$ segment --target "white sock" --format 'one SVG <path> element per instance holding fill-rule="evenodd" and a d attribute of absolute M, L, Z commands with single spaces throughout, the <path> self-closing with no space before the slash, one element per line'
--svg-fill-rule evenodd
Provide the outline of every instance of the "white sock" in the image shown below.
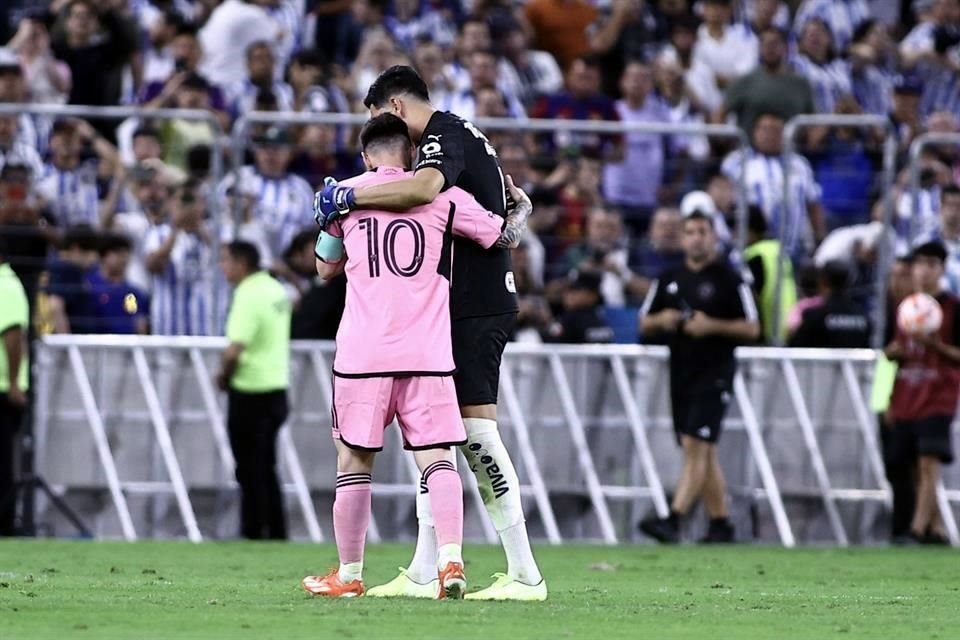
<path fill-rule="evenodd" d="M 438 551 L 437 560 L 437 567 L 442 568 L 451 562 L 463 564 L 462 553 L 462 549 L 461 545 L 452 543 L 441 546 Z"/>
<path fill-rule="evenodd" d="M 435 531 L 433 525 L 426 525 L 421 522 L 419 525 L 417 542 L 414 555 L 407 570 L 407 574 L 410 579 L 421 584 L 426 584 L 438 578 L 437 562 L 437 549 Z"/>
<path fill-rule="evenodd" d="M 345 583 L 348 583 L 355 580 L 360 580 L 362 576 L 363 562 L 346 563 L 340 563 L 338 571 L 338 575 L 341 581 Z"/>
<path fill-rule="evenodd" d="M 507 560 L 507 574 L 518 581 L 530 584 L 538 584 L 542 579 L 530 546 L 521 503 L 519 479 L 498 431 L 496 421 L 487 419 L 465 418 L 464 422 L 469 442 L 462 449 L 477 479 L 481 497 L 495 527 L 499 533 Z"/>

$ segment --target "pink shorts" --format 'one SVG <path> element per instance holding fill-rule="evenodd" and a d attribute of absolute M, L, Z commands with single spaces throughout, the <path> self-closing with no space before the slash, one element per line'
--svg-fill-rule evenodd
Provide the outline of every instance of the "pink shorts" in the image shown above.
<path fill-rule="evenodd" d="M 448 376 L 346 378 L 334 376 L 333 437 L 353 449 L 372 451 L 382 451 L 385 429 L 396 416 L 404 441 L 404 449 L 415 450 L 460 446 L 466 443 L 466 435 L 452 377 Z"/>

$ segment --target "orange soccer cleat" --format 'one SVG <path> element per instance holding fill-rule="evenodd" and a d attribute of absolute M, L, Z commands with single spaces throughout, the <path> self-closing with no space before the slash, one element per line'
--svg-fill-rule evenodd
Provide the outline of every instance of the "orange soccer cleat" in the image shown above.
<path fill-rule="evenodd" d="M 345 583 L 340 579 L 337 569 L 332 569 L 330 573 L 324 576 L 308 576 L 303 579 L 302 586 L 307 592 L 315 596 L 322 596 L 338 598 L 350 598 L 364 595 L 365 590 L 361 580 L 355 580 Z"/>
<path fill-rule="evenodd" d="M 439 588 L 438 599 L 463 599 L 466 592 L 466 588 L 467 584 L 462 563 L 454 562 L 448 562 L 439 573 Z"/>

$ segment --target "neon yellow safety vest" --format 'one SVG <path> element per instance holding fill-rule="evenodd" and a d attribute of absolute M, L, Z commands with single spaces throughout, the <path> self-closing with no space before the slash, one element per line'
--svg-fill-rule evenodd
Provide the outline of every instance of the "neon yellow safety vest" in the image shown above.
<path fill-rule="evenodd" d="M 744 252 L 744 260 L 748 262 L 757 256 L 761 258 L 764 276 L 763 289 L 759 292 L 760 312 L 764 335 L 768 342 L 773 342 L 773 327 L 776 291 L 777 261 L 780 251 L 780 244 L 778 240 L 766 239 L 753 244 L 746 248 Z M 781 274 L 780 337 L 785 338 L 787 334 L 787 320 L 790 313 L 797 301 L 797 291 L 791 262 L 788 256 L 784 256 L 783 267 Z"/>

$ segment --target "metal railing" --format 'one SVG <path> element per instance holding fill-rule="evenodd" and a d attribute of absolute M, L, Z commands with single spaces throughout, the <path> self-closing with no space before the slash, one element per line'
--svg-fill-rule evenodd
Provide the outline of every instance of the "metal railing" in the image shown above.
<path fill-rule="evenodd" d="M 931 146 L 943 144 L 960 147 L 960 133 L 931 133 L 920 134 L 911 144 L 909 150 L 910 193 L 911 201 L 911 216 L 908 228 L 908 240 L 911 245 L 916 238 L 917 231 L 916 217 L 920 208 L 920 194 L 922 190 L 921 179 L 921 165 L 920 158 L 924 150 Z"/>

